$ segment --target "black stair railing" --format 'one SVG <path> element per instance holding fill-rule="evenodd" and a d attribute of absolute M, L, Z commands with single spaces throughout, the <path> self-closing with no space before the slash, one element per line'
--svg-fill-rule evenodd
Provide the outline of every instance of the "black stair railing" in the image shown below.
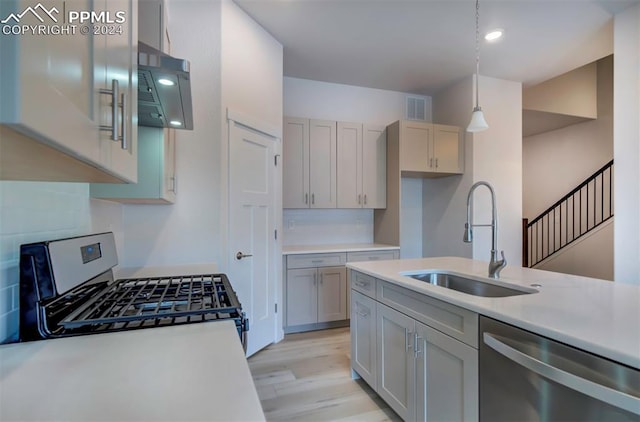
<path fill-rule="evenodd" d="M 569 245 L 613 217 L 613 159 L 587 179 L 529 223 L 527 219 L 523 219 L 523 266 L 532 267 Z"/>

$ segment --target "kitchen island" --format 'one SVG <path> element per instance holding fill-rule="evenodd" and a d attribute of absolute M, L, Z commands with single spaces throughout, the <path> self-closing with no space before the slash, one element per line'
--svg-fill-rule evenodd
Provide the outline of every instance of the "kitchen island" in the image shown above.
<path fill-rule="evenodd" d="M 167 421 L 209 420 L 214 421 L 253 421 L 264 420 L 264 416 L 234 323 L 230 321 L 204 323 L 89 335 L 0 346 L 0 420 L 79 421 L 103 420 L 116 421 L 162 420 Z"/>
<path fill-rule="evenodd" d="M 363 378 L 402 419 L 430 421 L 447 420 L 473 421 L 522 420 L 636 420 L 640 413 L 640 307 L 640 286 L 625 284 L 517 267 L 505 267 L 499 280 L 488 279 L 488 263 L 462 258 L 445 257 L 346 264 L 351 272 L 351 375 Z"/>
<path fill-rule="evenodd" d="M 516 326 L 627 365 L 640 369 L 640 286 L 513 266 L 508 266 L 502 270 L 499 281 L 527 288 L 537 285 L 538 293 L 496 298 L 475 296 L 423 282 L 401 274 L 436 270 L 487 279 L 487 262 L 455 257 L 445 257 L 356 263 L 347 263 L 348 268 L 414 291 Z"/>

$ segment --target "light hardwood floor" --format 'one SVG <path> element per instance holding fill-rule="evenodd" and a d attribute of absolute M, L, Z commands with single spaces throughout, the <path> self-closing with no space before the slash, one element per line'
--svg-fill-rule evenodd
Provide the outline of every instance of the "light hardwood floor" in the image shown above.
<path fill-rule="evenodd" d="M 399 417 L 361 380 L 352 380 L 350 369 L 350 346 L 349 327 L 286 335 L 282 342 L 270 346 L 254 355 L 248 359 L 249 364 L 267 421 L 400 421 Z"/>

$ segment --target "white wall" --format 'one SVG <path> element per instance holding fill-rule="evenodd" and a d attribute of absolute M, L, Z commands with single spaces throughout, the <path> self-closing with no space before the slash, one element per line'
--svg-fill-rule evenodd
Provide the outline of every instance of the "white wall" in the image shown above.
<path fill-rule="evenodd" d="M 172 55 L 190 60 L 194 119 L 194 131 L 177 131 L 177 153 L 178 197 L 174 205 L 166 206 L 125 205 L 124 216 L 126 234 L 125 249 L 127 266 L 137 266 L 200 263 L 216 263 L 223 272 L 227 264 L 228 190 L 228 140 L 227 109 L 244 115 L 275 128 L 282 128 L 282 46 L 234 3 L 229 0 L 208 2 L 196 0 L 169 1 L 169 28 L 172 45 Z"/>
<path fill-rule="evenodd" d="M 614 16 L 614 149 L 615 171 L 614 202 L 615 219 L 614 224 L 614 277 L 616 281 L 640 284 L 640 122 L 638 116 L 640 116 L 640 5 L 636 5 Z"/>
<path fill-rule="evenodd" d="M 597 61 L 597 119 L 572 125 L 561 129 L 523 138 L 523 216 L 532 220 L 613 158 L 613 57 L 608 57 Z"/>
<path fill-rule="evenodd" d="M 286 77 L 284 77 L 284 116 L 290 116 L 387 125 L 405 117 L 406 97 L 413 94 Z M 373 242 L 373 210 L 284 210 L 284 245 L 301 244 L 354 243 L 367 242 Z M 422 223 L 421 214 L 422 194 L 421 181 L 417 179 L 402 179 L 403 212 L 401 233 L 403 233 L 402 240 L 403 257 L 414 257 L 421 256 L 421 241 Z M 431 118 L 431 97 L 423 97 L 426 101 L 426 115 L 429 122 Z M 289 228 L 292 220 L 295 228 Z"/>
<path fill-rule="evenodd" d="M 504 250 L 509 265 L 521 266 L 522 241 L 522 83 L 487 77 L 480 75 L 480 103 L 489 126 L 487 130 L 473 134 L 473 181 L 487 181 L 493 186 L 496 195 L 499 232 L 497 249 Z M 488 191 L 481 187 L 475 191 L 473 217 L 476 225 L 491 222 L 491 208 Z M 491 230 L 479 228 L 474 231 L 473 258 L 488 261 L 490 257 Z"/>
<path fill-rule="evenodd" d="M 464 130 L 468 124 L 473 106 L 473 77 L 469 77 L 437 93 L 433 98 L 433 116 L 435 122 L 462 127 L 465 140 L 465 163 L 463 175 L 424 180 L 423 187 L 424 208 L 423 217 L 424 232 L 423 245 L 423 253 L 424 257 L 441 256 L 451 256 L 472 257 L 472 246 L 462 241 L 464 226 L 466 219 L 466 204 L 467 194 L 473 182 L 473 148 L 472 135 Z"/>
<path fill-rule="evenodd" d="M 601 279 L 611 280 L 613 273 L 613 262 L 612 255 L 614 240 L 614 221 L 610 220 L 583 237 L 558 252 L 534 267 L 538 269 Z"/>
<path fill-rule="evenodd" d="M 406 95 L 417 96 L 413 94 L 354 86 L 301 79 L 297 78 L 284 77 L 284 112 L 285 116 L 304 117 L 331 120 L 369 123 L 374 124 L 386 125 L 405 117 Z M 426 111 L 427 121 L 431 119 L 431 97 L 416 96 L 426 100 Z"/>
<path fill-rule="evenodd" d="M 226 114 L 228 110 L 244 115 L 257 124 L 271 128 L 279 139 L 274 153 L 282 155 L 283 89 L 283 46 L 235 4 L 229 0 L 223 0 L 222 5 L 221 71 L 222 79 L 221 89 L 222 113 L 222 137 L 227 140 L 228 128 Z M 220 164 L 220 180 L 222 188 L 220 230 L 222 238 L 222 250 L 228 254 L 219 262 L 223 269 L 232 258 L 232 253 L 227 246 L 228 238 L 228 163 L 228 142 L 222 142 L 221 157 L 225 157 Z M 281 222 L 282 218 L 278 207 L 276 221 Z M 275 185 L 281 185 L 281 173 Z"/>
<path fill-rule="evenodd" d="M 471 257 L 489 262 L 491 246 L 491 230 L 487 228 L 475 228 L 471 252 L 462 241 L 466 212 L 467 193 L 472 184 L 478 181 L 488 181 L 495 189 L 498 217 L 498 251 L 504 250 L 509 265 L 519 266 L 521 262 L 522 174 L 522 88 L 521 83 L 480 76 L 480 103 L 490 128 L 485 131 L 472 134 L 466 133 L 465 158 L 465 176 L 424 181 L 425 210 L 424 217 L 425 231 L 425 256 L 451 255 Z M 474 102 L 473 87 L 474 76 L 457 83 L 434 96 L 434 118 L 438 121 L 467 128 Z M 491 222 L 491 204 L 487 188 L 481 187 L 474 192 L 473 223 L 484 224 Z"/>
<path fill-rule="evenodd" d="M 126 234 L 124 256 L 125 266 L 158 266 L 162 265 L 219 262 L 222 252 L 219 231 L 220 210 L 226 206 L 221 200 L 220 164 L 223 160 L 221 154 L 221 84 L 220 45 L 221 9 L 220 2 L 192 1 L 168 2 L 169 12 L 169 27 L 173 56 L 189 59 L 191 63 L 191 83 L 194 117 L 194 131 L 176 130 L 178 197 L 175 205 L 124 205 L 124 221 Z"/>

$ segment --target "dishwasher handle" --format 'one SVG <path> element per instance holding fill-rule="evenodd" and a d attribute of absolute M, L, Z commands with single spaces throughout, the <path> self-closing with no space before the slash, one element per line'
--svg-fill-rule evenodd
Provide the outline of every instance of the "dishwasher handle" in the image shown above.
<path fill-rule="evenodd" d="M 486 345 L 507 358 L 535 373 L 573 390 L 638 415 L 640 415 L 640 398 L 616 390 L 575 375 L 537 359 L 512 347 L 497 339 L 497 336 L 487 332 L 483 332 L 483 340 Z"/>

